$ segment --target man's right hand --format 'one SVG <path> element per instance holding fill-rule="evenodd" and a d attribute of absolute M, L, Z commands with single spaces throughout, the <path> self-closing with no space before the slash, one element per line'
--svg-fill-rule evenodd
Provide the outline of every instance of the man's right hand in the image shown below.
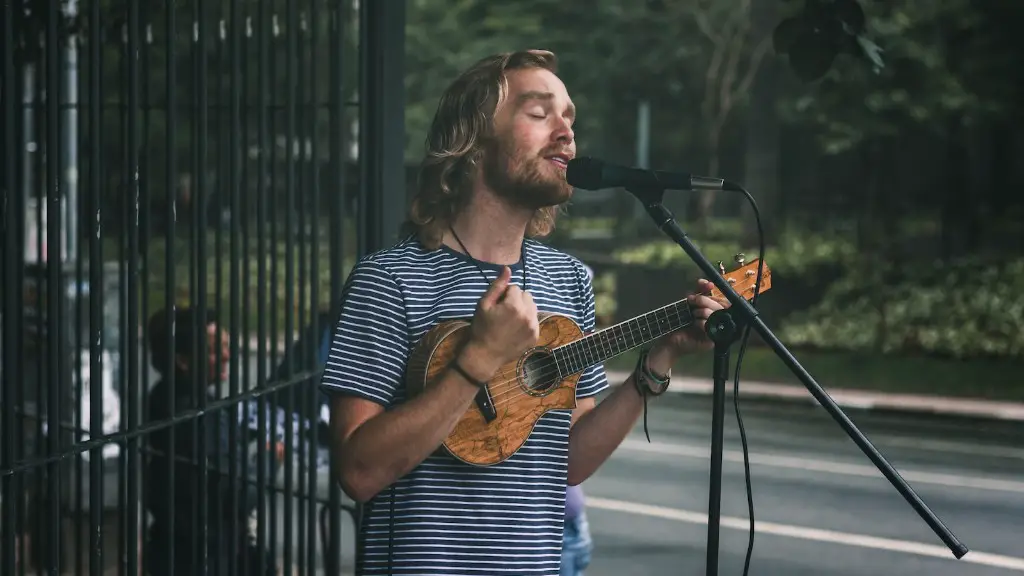
<path fill-rule="evenodd" d="M 503 365 L 516 359 L 529 348 L 535 346 L 540 334 L 537 308 L 531 295 L 514 285 L 510 285 L 511 271 L 507 266 L 503 270 L 480 299 L 471 326 L 471 335 L 462 354 L 464 361 L 463 368 L 486 381 Z"/>

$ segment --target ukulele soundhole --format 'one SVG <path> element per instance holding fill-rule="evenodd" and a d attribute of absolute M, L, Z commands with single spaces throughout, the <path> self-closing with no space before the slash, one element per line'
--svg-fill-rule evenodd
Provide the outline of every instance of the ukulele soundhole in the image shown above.
<path fill-rule="evenodd" d="M 549 351 L 543 348 L 537 348 L 527 352 L 519 363 L 518 373 L 520 384 L 527 393 L 536 396 L 544 396 L 551 392 L 560 382 L 559 373 L 555 360 Z"/>

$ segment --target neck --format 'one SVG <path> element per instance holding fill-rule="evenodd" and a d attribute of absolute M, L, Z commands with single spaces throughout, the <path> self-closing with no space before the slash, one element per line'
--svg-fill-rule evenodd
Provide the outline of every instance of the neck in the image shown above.
<path fill-rule="evenodd" d="M 643 346 L 661 337 L 691 324 L 693 320 L 687 300 L 683 299 L 591 334 L 570 343 L 558 347 L 553 350 L 553 359 L 560 378 L 580 372 L 593 365 L 603 362 L 635 348 Z"/>
<path fill-rule="evenodd" d="M 473 258 L 495 264 L 513 265 L 519 261 L 521 249 L 527 227 L 534 211 L 511 206 L 490 190 L 475 190 L 470 202 L 455 219 L 452 226 L 465 248 L 448 232 L 443 240 L 448 246 L 461 252 L 468 251 Z"/>

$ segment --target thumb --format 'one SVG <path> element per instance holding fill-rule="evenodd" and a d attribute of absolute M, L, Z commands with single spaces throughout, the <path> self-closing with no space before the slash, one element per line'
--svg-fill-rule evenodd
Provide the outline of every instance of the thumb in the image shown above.
<path fill-rule="evenodd" d="M 511 276 L 511 270 L 506 266 L 504 266 L 496 279 L 491 284 L 480 299 L 480 307 L 486 309 L 496 304 L 504 294 Z"/>

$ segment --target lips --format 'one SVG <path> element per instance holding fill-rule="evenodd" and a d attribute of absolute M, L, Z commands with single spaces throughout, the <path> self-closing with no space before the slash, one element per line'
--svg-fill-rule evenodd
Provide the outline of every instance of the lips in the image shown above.
<path fill-rule="evenodd" d="M 571 158 L 568 154 L 555 154 L 553 155 L 546 156 L 546 160 L 547 159 L 556 165 L 563 169 L 567 168 L 567 165 Z"/>

